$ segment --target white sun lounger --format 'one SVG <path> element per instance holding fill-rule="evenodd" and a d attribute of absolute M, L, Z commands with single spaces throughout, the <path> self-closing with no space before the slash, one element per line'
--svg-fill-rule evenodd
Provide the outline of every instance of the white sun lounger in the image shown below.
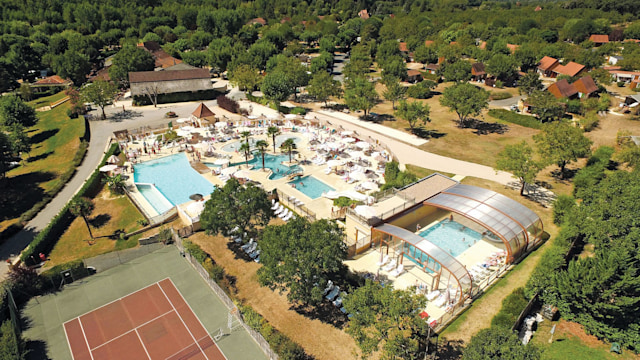
<path fill-rule="evenodd" d="M 249 243 L 246 244 L 241 246 L 241 249 L 244 250 L 249 249 L 247 248 L 251 247 L 254 242 L 254 240 L 252 239 L 250 239 Z"/>
<path fill-rule="evenodd" d="M 274 203 L 272 207 L 270 208 L 275 211 L 280 205 L 281 207 L 281 204 L 279 203 Z"/>
<path fill-rule="evenodd" d="M 282 213 L 278 214 L 278 217 L 282 219 L 283 219 L 290 214 L 290 213 L 289 209 L 285 209 Z"/>
<path fill-rule="evenodd" d="M 287 221 L 288 221 L 294 216 L 293 212 L 290 212 L 289 215 L 288 215 L 282 219 L 282 220 L 286 222 Z"/>
<path fill-rule="evenodd" d="M 275 210 L 274 214 L 277 215 L 281 213 L 285 210 L 285 208 L 281 203 L 280 206 Z"/>
<path fill-rule="evenodd" d="M 402 264 L 400 264 L 396 269 L 390 272 L 391 275 L 395 277 L 397 277 L 403 274 L 404 272 L 404 265 Z"/>
<path fill-rule="evenodd" d="M 389 271 L 393 270 L 396 266 L 397 264 L 395 259 L 392 259 L 387 265 L 382 268 L 383 270 L 388 272 Z"/>
<path fill-rule="evenodd" d="M 440 291 L 439 290 L 435 290 L 426 295 L 427 300 L 429 301 L 433 301 L 435 299 L 440 295 Z"/>
<path fill-rule="evenodd" d="M 375 264 L 378 266 L 382 266 L 386 264 L 389 260 L 389 256 L 388 255 L 384 255 L 383 259 Z"/>

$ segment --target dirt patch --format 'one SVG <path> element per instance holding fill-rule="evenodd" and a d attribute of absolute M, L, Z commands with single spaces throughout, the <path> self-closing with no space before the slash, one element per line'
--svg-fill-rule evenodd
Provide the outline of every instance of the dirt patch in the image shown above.
<path fill-rule="evenodd" d="M 595 348 L 604 344 L 598 338 L 592 335 L 587 334 L 584 329 L 582 325 L 577 323 L 564 320 L 561 319 L 558 323 L 556 329 L 559 334 L 555 336 L 561 336 L 562 333 L 570 334 L 579 338 L 583 343 L 589 347 Z"/>
<path fill-rule="evenodd" d="M 321 321 L 308 318 L 296 312 L 284 294 L 280 294 L 258 284 L 256 272 L 261 265 L 238 257 L 228 246 L 228 240 L 220 236 L 209 236 L 202 232 L 198 232 L 188 239 L 201 246 L 205 251 L 211 255 L 215 262 L 224 268 L 227 274 L 235 278 L 235 285 L 237 289 L 237 297 L 252 307 L 268 320 L 270 324 L 299 344 L 310 354 L 319 359 L 337 359 L 352 358 L 356 347 L 353 339 L 342 330 Z"/>

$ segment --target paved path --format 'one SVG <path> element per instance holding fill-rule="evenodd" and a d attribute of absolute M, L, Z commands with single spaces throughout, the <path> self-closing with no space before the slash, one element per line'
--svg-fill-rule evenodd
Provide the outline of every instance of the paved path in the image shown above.
<path fill-rule="evenodd" d="M 518 105 L 519 100 L 523 99 L 523 96 L 515 96 L 510 98 L 499 100 L 490 101 L 489 104 L 491 107 L 508 108 L 514 105 Z"/>

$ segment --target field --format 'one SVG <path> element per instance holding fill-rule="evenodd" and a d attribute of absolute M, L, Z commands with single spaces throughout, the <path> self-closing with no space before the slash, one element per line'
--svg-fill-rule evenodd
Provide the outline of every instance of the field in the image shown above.
<path fill-rule="evenodd" d="M 80 118 L 71 119 L 65 114 L 70 105 L 66 103 L 49 111 L 37 113 L 39 120 L 35 126 L 27 129 L 32 145 L 32 150 L 29 155 L 24 157 L 22 165 L 8 172 L 7 176 L 8 180 L 0 200 L 0 231 L 18 222 L 21 215 L 30 209 L 47 195 L 51 196 L 61 188 L 62 182 L 61 176 L 74 168 L 73 160 L 80 144 L 80 138 L 85 132 L 84 120 Z M 37 100 L 37 102 L 55 101 L 60 94 Z"/>

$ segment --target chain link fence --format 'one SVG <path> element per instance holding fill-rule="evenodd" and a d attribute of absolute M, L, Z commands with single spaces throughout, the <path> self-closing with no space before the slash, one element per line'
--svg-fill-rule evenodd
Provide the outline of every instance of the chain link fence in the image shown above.
<path fill-rule="evenodd" d="M 104 271 L 151 253 L 164 247 L 164 243 L 151 243 L 153 244 L 144 245 L 134 248 L 112 252 L 83 260 L 86 268 L 94 268 L 96 272 Z"/>

